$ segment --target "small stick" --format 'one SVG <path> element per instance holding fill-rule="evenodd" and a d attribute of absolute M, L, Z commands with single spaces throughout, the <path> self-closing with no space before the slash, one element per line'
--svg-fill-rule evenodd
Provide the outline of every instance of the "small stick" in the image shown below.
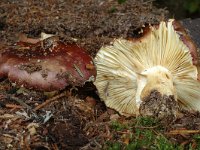
<path fill-rule="evenodd" d="M 53 150 L 59 150 L 57 144 L 53 143 L 55 144 L 52 144 L 52 146 Z"/>
<path fill-rule="evenodd" d="M 157 126 L 151 126 L 147 127 L 141 126 L 135 126 L 135 128 L 146 129 L 153 129 L 158 127 L 160 125 L 155 125 Z"/>
<path fill-rule="evenodd" d="M 185 141 L 180 144 L 181 146 L 185 146 L 187 144 L 191 142 L 187 140 L 188 141 Z"/>
<path fill-rule="evenodd" d="M 6 104 L 5 106 L 8 108 L 12 108 L 16 109 L 17 108 L 19 109 L 24 108 L 22 106 L 13 104 Z"/>
<path fill-rule="evenodd" d="M 67 94 L 65 93 L 66 92 L 62 93 L 51 98 L 47 100 L 43 103 L 39 105 L 34 108 L 34 111 L 36 111 L 44 107 L 50 103 L 57 100 L 58 99 L 65 96 Z"/>
<path fill-rule="evenodd" d="M 16 97 L 9 95 L 7 95 L 7 98 L 13 100 L 17 102 L 22 106 L 28 109 L 33 109 L 31 107 L 21 100 Z"/>
<path fill-rule="evenodd" d="M 10 114 L 3 114 L 5 115 L 0 115 L 0 119 L 10 119 L 18 117 L 18 116 Z"/>
<path fill-rule="evenodd" d="M 28 134 L 26 137 L 25 135 L 24 144 L 26 150 L 31 150 L 29 142 L 29 138 L 30 138 Z"/>
<path fill-rule="evenodd" d="M 191 134 L 200 133 L 200 130 L 173 130 L 165 134 L 171 135 L 184 134 Z"/>
<path fill-rule="evenodd" d="M 84 76 L 83 74 L 77 65 L 75 63 L 74 66 L 76 70 L 83 79 Z"/>

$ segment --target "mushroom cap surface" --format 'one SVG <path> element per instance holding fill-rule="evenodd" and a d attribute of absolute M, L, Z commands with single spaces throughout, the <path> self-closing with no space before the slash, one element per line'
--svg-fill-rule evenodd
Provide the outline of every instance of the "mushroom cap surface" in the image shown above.
<path fill-rule="evenodd" d="M 48 37 L 34 44 L 31 43 L 21 42 L 16 43 L 13 47 L 9 47 L 5 49 L 0 50 L 0 77 L 8 77 L 9 80 L 19 85 L 29 88 L 39 90 L 49 91 L 58 90 L 64 89 L 67 85 L 81 86 L 87 81 L 94 81 L 96 74 L 96 68 L 87 68 L 88 64 L 89 65 L 93 66 L 93 62 L 92 58 L 88 55 L 84 49 L 80 47 L 75 44 L 66 44 L 62 42 L 56 37 L 52 36 L 48 36 Z"/>

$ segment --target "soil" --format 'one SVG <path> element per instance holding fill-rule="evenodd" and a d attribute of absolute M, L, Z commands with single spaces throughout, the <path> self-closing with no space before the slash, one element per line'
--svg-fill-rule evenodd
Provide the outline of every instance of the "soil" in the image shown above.
<path fill-rule="evenodd" d="M 29 90 L 22 87 L 18 87 L 15 83 L 10 83 L 6 77 L 0 80 L 0 149 L 52 149 L 56 150 L 61 149 L 105 149 L 105 142 L 113 135 L 118 133 L 110 133 L 110 126 L 113 118 L 117 118 L 121 120 L 127 120 L 122 116 L 118 116 L 116 112 L 105 107 L 105 105 L 100 101 L 93 83 L 87 83 L 82 87 L 75 87 L 72 85 L 61 91 L 50 92 L 46 92 L 34 90 Z M 126 38 L 137 36 L 137 31 L 143 24 L 156 23 L 167 18 L 167 11 L 164 9 L 159 9 L 153 6 L 151 1 L 135 0 L 128 0 L 121 4 L 116 0 L 57 0 L 48 0 L 44 1 L 38 0 L 0 0 L 0 50 L 3 50 L 5 46 L 12 45 L 19 40 L 20 34 L 25 34 L 29 37 L 34 38 L 38 38 L 42 32 L 59 35 L 63 41 L 71 42 L 75 42 L 82 47 L 84 47 L 93 58 L 102 45 L 109 43 L 115 38 L 123 37 Z M 199 129 L 200 115 L 197 113 L 184 112 L 179 118 L 166 128 L 166 132 L 179 127 L 179 123 L 183 127 Z M 172 140 L 177 139 L 180 144 L 183 140 L 179 137 L 173 137 Z M 188 118 L 190 121 L 190 126 L 188 126 Z"/>
<path fill-rule="evenodd" d="M 25 33 L 31 37 L 39 37 L 41 32 L 43 32 L 60 35 L 64 40 L 68 40 L 72 42 L 75 40 L 77 43 L 84 47 L 89 51 L 93 57 L 97 51 L 103 44 L 108 43 L 117 37 L 129 37 L 133 36 L 133 32 L 136 28 L 140 27 L 145 23 L 154 23 L 159 21 L 165 19 L 166 10 L 161 9 L 157 9 L 153 7 L 151 2 L 146 2 L 133 0 L 129 0 L 124 3 L 120 4 L 115 0 L 104 1 L 94 0 L 84 0 L 86 1 L 78 0 L 70 0 L 66 1 L 60 0 L 49 0 L 42 2 L 38 0 L 34 1 L 32 0 L 26 1 L 2 0 L 0 3 L 0 21 L 0 34 L 3 41 L 7 43 L 16 41 L 20 33 Z"/>
<path fill-rule="evenodd" d="M 31 74 L 32 73 L 36 71 L 38 71 L 42 70 L 42 66 L 40 65 L 35 64 L 31 63 L 33 64 L 27 64 L 29 65 L 24 64 L 19 66 L 18 68 L 21 70 L 25 70 L 29 73 Z"/>
<path fill-rule="evenodd" d="M 154 90 L 156 91 L 152 91 L 149 96 L 147 96 L 141 104 L 140 109 L 140 114 L 142 115 L 154 117 L 161 119 L 168 118 L 175 118 L 178 111 L 178 104 L 175 99 L 173 95 L 168 95 L 170 96 L 165 95 L 161 95 L 158 91 Z"/>

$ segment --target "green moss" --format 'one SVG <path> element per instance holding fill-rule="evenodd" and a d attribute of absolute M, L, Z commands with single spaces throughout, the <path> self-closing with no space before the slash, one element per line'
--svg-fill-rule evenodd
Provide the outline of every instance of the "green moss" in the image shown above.
<path fill-rule="evenodd" d="M 108 12 L 111 13 L 113 13 L 117 11 L 117 8 L 113 6 L 113 7 L 110 8 Z"/>
<path fill-rule="evenodd" d="M 114 143 L 110 144 L 112 143 L 110 143 L 108 150 L 121 150 L 121 146 L 122 147 L 120 143 L 118 142 Z"/>
<path fill-rule="evenodd" d="M 111 128 L 117 131 L 121 131 L 121 130 L 129 128 L 128 127 L 128 125 L 124 124 L 121 123 L 117 121 L 113 121 L 111 124 Z"/>
<path fill-rule="evenodd" d="M 157 136 L 157 137 L 155 141 L 155 145 L 154 143 L 155 147 L 154 149 L 157 150 L 183 150 L 183 147 L 179 146 L 176 145 L 171 143 L 168 139 L 161 135 Z"/>
<path fill-rule="evenodd" d="M 193 136 L 194 141 L 195 139 L 196 145 L 196 150 L 200 150 L 200 134 L 197 134 Z"/>
<path fill-rule="evenodd" d="M 118 0 L 118 3 L 121 4 L 126 2 L 126 0 Z"/>
<path fill-rule="evenodd" d="M 137 123 L 136 121 L 136 126 L 140 126 L 147 127 L 158 125 L 158 121 L 156 119 L 149 117 L 139 117 L 136 119 Z"/>
<path fill-rule="evenodd" d="M 106 149 L 113 150 L 118 150 L 122 149 L 127 150 L 136 150 L 140 149 L 155 150 L 183 150 L 183 148 L 182 147 L 172 143 L 162 134 L 163 130 L 163 129 L 159 122 L 156 120 L 152 118 L 148 117 L 138 117 L 137 119 L 133 119 L 125 123 L 121 123 L 117 121 L 112 122 L 111 125 L 111 129 L 115 131 L 114 134 L 113 139 L 109 140 L 107 144 Z M 128 144 L 123 143 L 127 137 L 128 139 Z M 200 140 L 200 136 L 197 136 L 196 139 Z M 119 133 L 124 133 L 122 134 L 117 134 Z"/>

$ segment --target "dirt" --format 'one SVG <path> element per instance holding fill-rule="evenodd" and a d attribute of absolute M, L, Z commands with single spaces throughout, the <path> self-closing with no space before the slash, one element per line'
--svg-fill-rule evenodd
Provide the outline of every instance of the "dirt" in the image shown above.
<path fill-rule="evenodd" d="M 133 0 L 129 0 L 125 3 L 119 4 L 117 0 L 103 1 L 95 0 L 97 1 L 89 0 L 70 0 L 66 1 L 60 0 L 50 0 L 42 2 L 38 0 L 34 1 L 31 0 L 27 1 L 22 1 L 4 0 L 0 2 L 0 10 L 1 14 L 0 16 L 1 24 L 0 33 L 1 37 L 5 42 L 9 43 L 17 40 L 20 33 L 25 33 L 31 37 L 38 37 L 41 32 L 56 34 L 60 36 L 65 40 L 73 42 L 75 41 L 84 47 L 94 56 L 97 51 L 103 44 L 108 43 L 115 37 L 129 37 L 133 36 L 133 30 L 141 26 L 145 23 L 154 23 L 164 19 L 166 15 L 166 10 L 162 9 L 157 9 L 153 7 L 151 2 L 146 2 Z"/>
<path fill-rule="evenodd" d="M 42 66 L 40 65 L 35 64 L 31 63 L 27 64 L 20 65 L 17 67 L 21 70 L 24 70 L 31 74 L 32 73 L 36 71 L 38 71 L 42 70 Z"/>
<path fill-rule="evenodd" d="M 110 133 L 111 118 L 120 118 L 120 120 L 125 120 L 124 116 L 115 117 L 119 115 L 115 111 L 107 109 L 104 104 L 100 101 L 93 83 L 87 83 L 82 87 L 75 87 L 72 85 L 61 91 L 51 92 L 46 92 L 34 90 L 29 90 L 9 82 L 7 78 L 2 78 L 0 81 L 0 149 L 52 149 L 56 150 L 61 149 L 103 149 L 105 142 L 113 136 L 117 136 L 117 133 Z M 35 0 L 0 0 L 0 49 L 3 51 L 6 45 L 12 45 L 19 40 L 19 36 L 23 33 L 32 38 L 38 38 L 42 32 L 59 35 L 63 41 L 72 43 L 76 42 L 80 46 L 85 48 L 93 58 L 102 45 L 109 43 L 115 38 L 121 37 L 128 38 L 137 36 L 137 29 L 146 23 L 155 23 L 167 18 L 167 11 L 164 9 L 158 9 L 152 5 L 152 1 L 134 0 L 128 0 L 120 5 L 117 0 L 102 1 L 100 0 L 49 0 L 45 1 Z M 169 130 L 176 127 L 175 125 L 181 123 L 183 127 L 188 125 L 187 121 L 184 121 L 184 114 L 166 130 Z M 196 118 L 200 118 L 199 114 L 195 114 L 192 120 L 193 121 L 192 128 L 196 126 L 200 121 Z M 185 119 L 190 118 L 188 115 Z M 181 138 L 177 137 L 181 141 Z"/>
<path fill-rule="evenodd" d="M 159 119 L 170 118 L 172 119 L 175 118 L 178 111 L 178 102 L 176 102 L 174 96 L 172 95 L 166 96 L 168 95 L 162 95 L 157 91 L 152 91 L 149 96 L 147 96 L 141 104 L 140 109 L 140 114 L 147 116 L 149 116 L 154 117 Z"/>

